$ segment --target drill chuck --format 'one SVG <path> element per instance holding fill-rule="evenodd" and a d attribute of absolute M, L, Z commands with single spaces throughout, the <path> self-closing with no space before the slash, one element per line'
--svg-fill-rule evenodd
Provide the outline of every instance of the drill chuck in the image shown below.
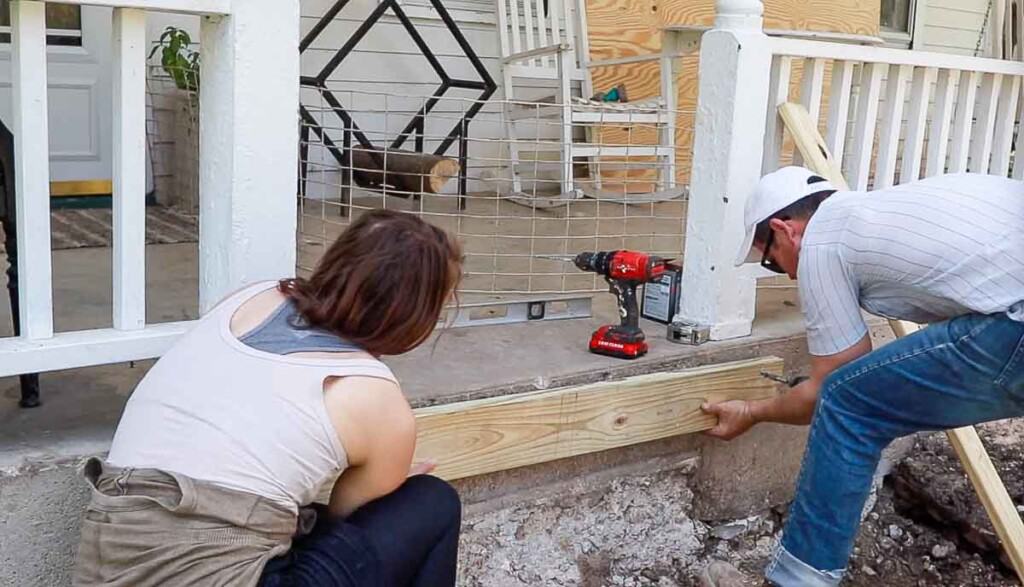
<path fill-rule="evenodd" d="M 615 252 L 581 252 L 575 257 L 574 262 L 575 266 L 581 270 L 606 275 L 608 270 L 608 262 Z"/>

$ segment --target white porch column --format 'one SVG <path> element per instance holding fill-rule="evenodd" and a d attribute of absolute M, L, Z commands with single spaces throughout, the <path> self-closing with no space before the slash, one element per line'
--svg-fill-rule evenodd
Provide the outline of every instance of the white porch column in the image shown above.
<path fill-rule="evenodd" d="M 684 258 L 684 269 L 680 316 L 685 322 L 710 326 L 710 338 L 717 340 L 750 335 L 755 305 L 755 281 L 749 269 L 732 267 L 743 236 L 742 219 L 746 199 L 759 179 L 762 161 L 771 60 L 768 38 L 762 31 L 762 0 L 717 0 L 715 26 L 701 38 L 699 88 Z"/>
<path fill-rule="evenodd" d="M 232 1 L 230 16 L 204 16 L 201 27 L 200 156 L 200 310 L 205 313 L 224 296 L 249 283 L 293 275 L 295 268 L 299 79 L 299 0 L 274 0 L 270 2 Z"/>

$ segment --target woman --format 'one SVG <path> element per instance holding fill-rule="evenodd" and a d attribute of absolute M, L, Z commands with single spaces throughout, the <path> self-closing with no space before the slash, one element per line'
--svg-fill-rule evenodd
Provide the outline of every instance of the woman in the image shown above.
<path fill-rule="evenodd" d="M 411 585 L 454 585 L 460 516 L 459 498 L 452 488 L 413 463 L 416 421 L 392 373 L 377 358 L 408 352 L 428 338 L 461 276 L 460 246 L 443 231 L 411 215 L 379 209 L 362 216 L 329 248 L 311 277 L 256 284 L 226 298 L 154 365 L 128 401 L 106 462 L 91 460 L 84 471 L 94 491 L 84 517 L 75 580 L 77 585 L 314 585 L 318 586 Z M 323 486 L 333 483 L 327 507 L 309 507 Z"/>

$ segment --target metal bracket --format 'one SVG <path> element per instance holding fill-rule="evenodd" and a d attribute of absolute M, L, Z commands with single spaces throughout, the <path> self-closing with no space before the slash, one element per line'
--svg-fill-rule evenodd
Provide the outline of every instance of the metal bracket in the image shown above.
<path fill-rule="evenodd" d="M 672 342 L 689 345 L 700 345 L 710 340 L 710 327 L 706 325 L 693 324 L 679 321 L 674 321 L 667 326 L 667 339 Z"/>

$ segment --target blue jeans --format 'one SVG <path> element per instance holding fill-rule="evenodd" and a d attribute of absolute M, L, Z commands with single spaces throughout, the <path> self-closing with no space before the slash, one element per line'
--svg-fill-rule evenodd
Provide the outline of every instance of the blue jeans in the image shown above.
<path fill-rule="evenodd" d="M 461 505 L 457 492 L 443 480 L 427 475 L 417 475 L 410 478 L 395 492 L 365 505 L 345 519 L 328 517 L 326 508 L 319 508 L 317 521 L 311 533 L 295 540 L 289 552 L 267 563 L 258 587 L 442 587 L 455 585 L 461 513 Z"/>
<path fill-rule="evenodd" d="M 780 547 L 766 571 L 767 580 L 782 587 L 837 585 L 843 575 L 858 529 L 861 515 L 882 450 L 894 439 L 919 431 L 942 430 L 1004 418 L 1024 415 L 1024 323 L 1013 321 L 1004 314 L 990 315 L 967 315 L 936 324 L 887 345 L 834 371 L 823 383 L 810 431 L 794 502 L 791 507 Z"/>

